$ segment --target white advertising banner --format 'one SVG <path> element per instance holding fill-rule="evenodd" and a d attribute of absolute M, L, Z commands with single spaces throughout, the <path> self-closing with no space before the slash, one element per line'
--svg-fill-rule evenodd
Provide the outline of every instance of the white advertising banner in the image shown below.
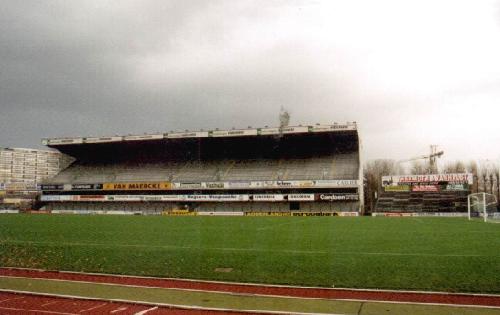
<path fill-rule="evenodd" d="M 359 184 L 358 180 L 352 179 L 354 180 L 298 180 L 264 181 L 257 181 L 213 182 L 172 182 L 172 189 L 179 190 L 208 189 L 259 189 L 268 188 L 272 189 L 289 188 L 357 188 Z"/>
<path fill-rule="evenodd" d="M 161 201 L 181 201 L 185 200 L 185 196 L 183 195 L 161 195 Z"/>
<path fill-rule="evenodd" d="M 209 136 L 209 135 L 208 131 L 195 131 L 191 132 L 177 132 L 165 134 L 165 138 L 173 139 L 182 138 L 204 138 Z"/>
<path fill-rule="evenodd" d="M 212 137 L 229 137 L 246 136 L 250 136 L 257 135 L 257 129 L 248 129 L 244 130 L 226 130 L 212 131 L 211 133 Z"/>
<path fill-rule="evenodd" d="M 270 202 L 283 201 L 284 199 L 284 195 L 280 194 L 256 194 L 252 195 L 252 200 L 255 201 L 266 201 Z"/>
<path fill-rule="evenodd" d="M 113 142 L 122 141 L 123 137 L 119 136 L 113 136 L 111 137 L 88 137 L 84 139 L 84 143 L 104 143 Z"/>
<path fill-rule="evenodd" d="M 172 183 L 172 188 L 181 190 L 184 189 L 199 189 L 204 188 L 206 187 L 206 183 L 202 182 L 176 182 Z"/>
<path fill-rule="evenodd" d="M 152 134 L 150 135 L 135 135 L 125 136 L 124 135 L 123 140 L 128 141 L 135 141 L 148 140 L 152 140 L 163 139 L 165 135 L 161 134 Z"/>
<path fill-rule="evenodd" d="M 288 200 L 291 201 L 314 201 L 315 199 L 315 195 L 313 194 L 289 194 L 288 196 Z"/>
<path fill-rule="evenodd" d="M 234 189 L 245 189 L 252 188 L 252 182 L 246 181 L 244 182 L 229 182 L 227 183 L 227 187 Z"/>
<path fill-rule="evenodd" d="M 313 181 L 314 183 L 314 187 L 319 188 L 357 188 L 359 185 L 359 180 L 353 179 L 349 179 L 351 180 L 317 180 Z"/>
<path fill-rule="evenodd" d="M 273 135 L 284 134 L 301 133 L 305 133 L 309 131 L 309 127 L 298 126 L 296 127 L 286 127 L 279 129 L 281 128 L 262 128 L 259 130 L 259 134 L 262 135 Z"/>
<path fill-rule="evenodd" d="M 335 124 L 333 125 L 318 125 L 310 127 L 309 130 L 312 132 L 326 132 L 348 130 L 356 130 L 356 124 Z"/>
<path fill-rule="evenodd" d="M 441 182 L 456 183 L 466 183 L 472 186 L 473 182 L 473 175 L 469 173 L 456 173 L 452 174 L 438 174 L 416 175 L 402 175 L 386 176 L 382 176 L 382 186 L 395 185 L 417 183 L 437 183 Z"/>
<path fill-rule="evenodd" d="M 19 212 L 19 210 L 0 210 L 0 214 L 18 214 Z"/>
<path fill-rule="evenodd" d="M 50 195 L 42 195 L 40 198 L 41 201 L 58 201 L 62 200 L 59 198 L 62 196 L 54 195 L 56 196 Z"/>
<path fill-rule="evenodd" d="M 83 138 L 58 138 L 54 139 L 44 139 L 48 145 L 56 145 L 75 144 L 82 144 L 83 142 Z"/>
<path fill-rule="evenodd" d="M 224 182 L 206 182 L 205 184 L 205 188 L 208 189 L 223 189 L 228 188 L 228 183 Z"/>
<path fill-rule="evenodd" d="M 141 195 L 107 195 L 106 198 L 107 201 L 123 201 L 128 202 L 137 201 L 141 201 L 143 200 Z"/>
<path fill-rule="evenodd" d="M 221 202 L 236 201 L 234 202 L 241 201 L 248 201 L 249 199 L 249 195 L 185 195 L 186 201 L 194 201 Z"/>

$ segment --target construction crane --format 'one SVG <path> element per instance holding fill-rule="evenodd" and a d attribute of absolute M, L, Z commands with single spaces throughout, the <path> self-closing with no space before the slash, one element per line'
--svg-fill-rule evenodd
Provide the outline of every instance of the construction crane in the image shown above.
<path fill-rule="evenodd" d="M 403 163 L 418 160 L 428 159 L 429 161 L 429 173 L 437 172 L 436 160 L 441 157 L 444 153 L 444 151 L 437 151 L 437 145 L 430 145 L 430 154 L 426 155 L 419 156 L 408 159 L 402 160 L 397 161 L 397 163 Z"/>

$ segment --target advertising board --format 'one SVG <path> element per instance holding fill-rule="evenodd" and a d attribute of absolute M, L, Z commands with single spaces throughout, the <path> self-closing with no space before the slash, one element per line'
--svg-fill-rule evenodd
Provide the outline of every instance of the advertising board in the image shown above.
<path fill-rule="evenodd" d="M 41 142 L 45 145 L 63 145 L 78 144 L 82 144 L 83 142 L 83 138 L 55 138 L 53 139 L 44 139 L 46 143 Z"/>
<path fill-rule="evenodd" d="M 71 190 L 102 190 L 103 188 L 103 184 L 72 184 L 70 187 Z"/>
<path fill-rule="evenodd" d="M 205 184 L 205 188 L 210 189 L 223 189 L 227 187 L 225 182 L 208 182 Z"/>
<path fill-rule="evenodd" d="M 356 124 L 335 124 L 333 125 L 318 125 L 309 127 L 309 131 L 312 132 L 326 132 L 348 130 L 356 130 Z"/>
<path fill-rule="evenodd" d="M 143 196 L 139 195 L 107 195 L 106 197 L 106 201 L 121 201 L 130 202 L 137 201 L 141 201 L 143 200 Z"/>
<path fill-rule="evenodd" d="M 164 133 L 165 138 L 173 139 L 182 138 L 204 138 L 209 136 L 209 133 L 205 131 L 195 131 L 191 132 L 187 131 L 188 132 L 176 132 L 165 134 Z"/>
<path fill-rule="evenodd" d="M 78 197 L 78 201 L 107 201 L 107 199 L 105 195 L 79 195 Z"/>
<path fill-rule="evenodd" d="M 339 215 L 335 212 L 305 212 L 293 211 L 291 212 L 292 216 L 322 216 L 320 217 L 327 216 L 335 216 Z"/>
<path fill-rule="evenodd" d="M 322 194 L 317 194 L 317 200 L 326 201 L 342 201 L 355 200 L 359 200 L 359 195 L 357 194 L 351 194 L 331 193 L 324 193 Z"/>
<path fill-rule="evenodd" d="M 254 211 L 252 212 L 245 212 L 244 215 L 247 216 L 291 216 L 291 213 L 289 212 L 267 212 L 261 211 L 263 212 L 258 211 Z"/>
<path fill-rule="evenodd" d="M 437 192 L 441 189 L 439 189 L 439 185 L 413 185 L 412 187 L 412 191 L 415 192 Z"/>
<path fill-rule="evenodd" d="M 280 194 L 255 194 L 253 195 L 252 196 L 252 200 L 255 201 L 267 201 L 269 202 L 284 201 L 284 195 Z"/>
<path fill-rule="evenodd" d="M 288 200 L 291 201 L 314 201 L 315 199 L 315 195 L 313 194 L 289 194 L 288 196 Z"/>
<path fill-rule="evenodd" d="M 359 180 L 353 179 L 349 179 L 351 180 L 313 180 L 314 184 L 313 186 L 317 188 L 357 188 L 359 185 Z"/>
<path fill-rule="evenodd" d="M 257 133 L 260 135 L 276 135 L 283 134 L 302 133 L 309 132 L 308 127 L 298 126 L 297 127 L 293 127 L 275 128 L 261 128 L 257 129 Z"/>
<path fill-rule="evenodd" d="M 225 194 L 223 195 L 185 195 L 185 201 L 198 201 L 217 202 L 221 202 L 232 201 L 236 202 L 241 201 L 248 201 L 249 199 L 249 195 L 233 195 Z"/>
<path fill-rule="evenodd" d="M 467 191 L 469 187 L 468 188 L 468 184 L 464 184 L 466 183 L 462 184 L 448 184 L 443 188 L 447 191 Z"/>
<path fill-rule="evenodd" d="M 406 192 L 410 191 L 410 185 L 391 185 L 383 187 L 385 188 L 383 189 L 388 192 Z"/>
<path fill-rule="evenodd" d="M 172 187 L 176 189 L 200 189 L 206 187 L 205 183 L 199 182 L 177 182 L 173 183 Z"/>
<path fill-rule="evenodd" d="M 213 137 L 229 137 L 246 136 L 250 136 L 257 135 L 257 130 L 255 129 L 245 129 L 243 130 L 220 130 L 212 131 L 208 134 Z"/>
<path fill-rule="evenodd" d="M 5 190 L 10 191 L 15 191 L 32 190 L 36 190 L 36 186 L 35 188 L 34 185 L 25 183 L 6 183 L 4 187 Z"/>
<path fill-rule="evenodd" d="M 106 143 L 113 142 L 122 141 L 123 137 L 121 136 L 111 136 L 109 137 L 89 137 L 83 138 L 83 143 Z"/>
<path fill-rule="evenodd" d="M 452 183 L 466 183 L 472 186 L 473 180 L 473 175 L 469 173 L 455 173 L 451 174 L 438 174 L 416 175 L 402 175 L 386 176 L 382 176 L 382 186 L 395 185 L 421 183 L 437 183 L 441 182 Z"/>
<path fill-rule="evenodd" d="M 227 187 L 234 189 L 242 189 L 251 188 L 252 182 L 246 181 L 238 181 L 236 182 L 229 182 L 227 183 Z"/>
<path fill-rule="evenodd" d="M 171 182 L 134 182 L 130 183 L 103 183 L 103 190 L 167 190 L 171 189 Z"/>
<path fill-rule="evenodd" d="M 220 211 L 208 212 L 205 211 L 201 212 L 197 212 L 197 215 L 202 216 L 243 216 L 244 214 L 244 212 L 236 212 Z"/>
<path fill-rule="evenodd" d="M 41 191 L 42 190 L 48 190 L 46 191 L 53 190 L 62 190 L 64 189 L 64 185 L 60 184 L 41 184 L 43 185 L 39 185 Z"/>
<path fill-rule="evenodd" d="M 124 135 L 123 140 L 128 141 L 135 141 L 150 140 L 154 140 L 163 139 L 165 135 L 161 134 L 151 134 L 149 135 L 135 135 L 125 136 Z"/>

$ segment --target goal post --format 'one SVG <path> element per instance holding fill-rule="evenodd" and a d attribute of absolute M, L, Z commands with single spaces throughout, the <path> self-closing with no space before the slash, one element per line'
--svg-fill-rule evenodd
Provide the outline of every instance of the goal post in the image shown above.
<path fill-rule="evenodd" d="M 468 219 L 470 220 L 474 218 L 482 218 L 484 222 L 500 222 L 500 214 L 497 210 L 497 199 L 495 195 L 482 192 L 484 193 L 475 193 L 468 195 L 467 199 L 468 213 Z"/>

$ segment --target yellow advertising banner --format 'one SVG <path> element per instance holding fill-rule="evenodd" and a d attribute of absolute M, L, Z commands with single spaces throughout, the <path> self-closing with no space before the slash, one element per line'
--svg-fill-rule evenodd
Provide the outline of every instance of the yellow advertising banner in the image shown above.
<path fill-rule="evenodd" d="M 410 191 L 410 186 L 408 185 L 389 185 L 391 186 L 386 186 L 384 187 L 385 191 L 389 191 L 400 192 Z"/>
<path fill-rule="evenodd" d="M 134 183 L 103 183 L 103 190 L 171 190 L 171 182 L 136 182 Z"/>

